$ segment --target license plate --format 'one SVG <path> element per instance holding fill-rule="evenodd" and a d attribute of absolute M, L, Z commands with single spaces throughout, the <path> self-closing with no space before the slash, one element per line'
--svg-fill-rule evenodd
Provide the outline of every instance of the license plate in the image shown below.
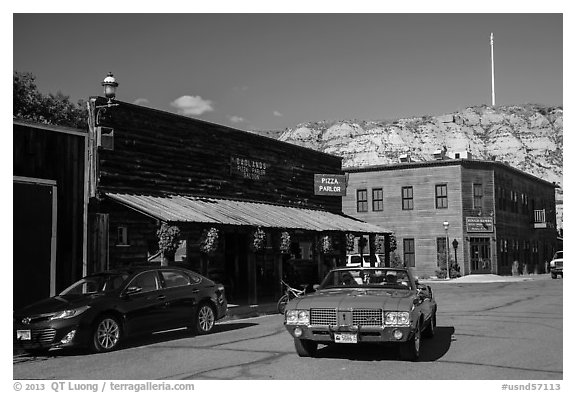
<path fill-rule="evenodd" d="M 335 333 L 335 342 L 338 343 L 357 343 L 357 334 L 351 333 Z"/>
<path fill-rule="evenodd" d="M 17 330 L 17 339 L 20 340 L 31 340 L 31 331 L 29 330 Z"/>

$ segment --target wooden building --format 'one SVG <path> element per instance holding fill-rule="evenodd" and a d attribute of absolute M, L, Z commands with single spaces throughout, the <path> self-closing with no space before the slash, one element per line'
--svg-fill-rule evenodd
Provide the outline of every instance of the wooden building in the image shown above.
<path fill-rule="evenodd" d="M 91 98 L 90 103 L 90 195 L 91 269 L 96 270 L 166 258 L 221 281 L 228 286 L 228 295 L 233 301 L 253 303 L 266 297 L 275 298 L 280 294 L 280 279 L 286 272 L 288 259 L 299 261 L 291 270 L 312 271 L 317 281 L 329 266 L 344 264 L 346 249 L 346 234 L 365 234 L 372 237 L 387 230 L 343 215 L 341 196 L 314 195 L 314 174 L 342 174 L 340 158 L 236 129 L 170 113 L 121 102 L 109 107 L 103 98 Z M 179 231 L 178 249 L 174 252 L 159 247 L 159 228 L 170 239 L 170 231 Z"/>
<path fill-rule="evenodd" d="M 358 168 L 346 168 L 349 178 L 347 195 L 343 200 L 343 212 L 370 223 L 385 226 L 395 233 L 397 245 L 396 255 L 408 266 L 413 266 L 421 276 L 435 276 L 440 267 L 445 265 L 447 247 L 450 260 L 459 264 L 462 275 L 484 273 L 506 275 L 512 273 L 514 262 L 518 262 L 520 273 L 525 267 L 528 272 L 545 272 L 545 263 L 557 248 L 556 238 L 555 185 L 500 162 L 468 159 L 439 159 L 425 162 L 403 162 L 396 164 Z"/>
<path fill-rule="evenodd" d="M 35 123 L 19 120 L 13 120 L 13 303 L 13 307 L 17 308 L 57 293 L 78 279 L 85 273 L 87 244 L 86 225 L 87 216 L 86 157 L 88 137 L 87 131 L 64 127 Z"/>

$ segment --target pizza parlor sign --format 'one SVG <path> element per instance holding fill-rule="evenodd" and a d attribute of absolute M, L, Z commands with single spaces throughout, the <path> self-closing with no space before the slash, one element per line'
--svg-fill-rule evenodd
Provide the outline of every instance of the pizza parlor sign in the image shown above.
<path fill-rule="evenodd" d="M 315 195 L 340 196 L 346 196 L 346 175 L 315 174 L 314 177 L 314 191 Z"/>

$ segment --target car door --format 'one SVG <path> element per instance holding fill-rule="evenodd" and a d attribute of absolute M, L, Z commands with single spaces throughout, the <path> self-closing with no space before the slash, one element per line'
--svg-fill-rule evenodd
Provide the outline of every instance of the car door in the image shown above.
<path fill-rule="evenodd" d="M 160 273 L 166 297 L 167 314 L 166 315 L 167 322 L 173 328 L 193 325 L 195 307 L 199 301 L 200 291 L 199 283 L 200 279 L 179 270 L 173 269 L 162 269 Z"/>
<path fill-rule="evenodd" d="M 126 320 L 126 327 L 129 333 L 138 333 L 162 330 L 168 313 L 166 305 L 166 296 L 163 289 L 160 284 L 160 279 L 156 270 L 142 272 L 138 274 L 132 279 L 123 292 L 122 296 L 124 312 Z"/>

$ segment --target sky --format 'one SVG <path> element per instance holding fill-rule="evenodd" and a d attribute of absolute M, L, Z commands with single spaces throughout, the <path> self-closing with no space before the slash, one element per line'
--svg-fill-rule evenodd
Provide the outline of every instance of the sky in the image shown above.
<path fill-rule="evenodd" d="M 64 92 L 73 102 L 102 94 L 101 81 L 111 71 L 119 83 L 117 99 L 245 130 L 282 130 L 309 121 L 358 119 L 363 120 L 386 120 L 412 116 L 439 115 L 472 106 L 491 103 L 491 75 L 490 34 L 494 32 L 495 93 L 497 106 L 533 103 L 554 106 L 563 104 L 563 17 L 561 13 L 364 13 L 260 14 L 254 13 L 112 14 L 72 13 L 17 13 L 13 13 L 13 70 L 35 74 L 38 88 L 43 93 Z"/>

